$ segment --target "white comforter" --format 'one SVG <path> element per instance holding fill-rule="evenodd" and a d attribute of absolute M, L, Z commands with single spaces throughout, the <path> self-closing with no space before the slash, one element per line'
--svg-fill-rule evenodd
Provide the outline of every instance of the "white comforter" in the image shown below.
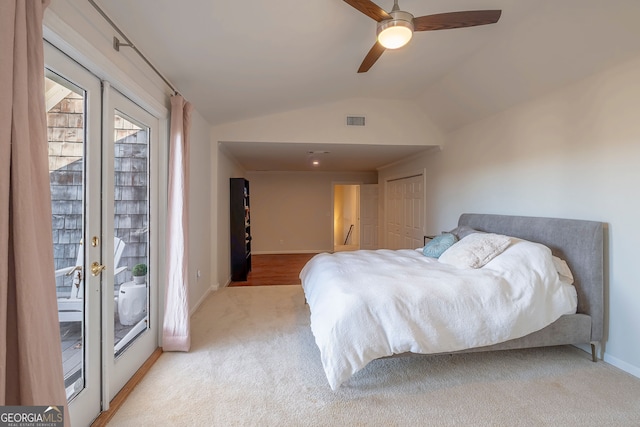
<path fill-rule="evenodd" d="M 548 248 L 542 245 L 513 238 L 513 243 L 500 255 L 480 269 L 459 269 L 424 256 L 417 250 L 380 250 L 317 254 L 301 271 L 300 278 L 311 313 L 311 328 L 320 351 L 322 362 L 330 387 L 334 390 L 373 359 L 406 352 L 427 353 L 447 352 L 494 344 L 521 337 L 545 327 L 563 315 L 576 313 L 577 299 L 575 288 L 558 274 Z"/>

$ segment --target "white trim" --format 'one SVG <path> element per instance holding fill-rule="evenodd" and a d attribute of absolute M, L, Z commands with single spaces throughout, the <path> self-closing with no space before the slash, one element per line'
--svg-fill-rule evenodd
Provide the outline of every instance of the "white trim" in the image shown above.
<path fill-rule="evenodd" d="M 207 299 L 210 294 L 218 290 L 219 285 L 217 284 L 215 285 L 211 285 L 205 292 L 192 308 L 190 308 L 189 316 L 192 317 L 205 300 Z"/>
<path fill-rule="evenodd" d="M 101 375 L 100 379 L 101 385 L 102 411 L 107 411 L 110 407 L 111 398 L 109 398 L 110 384 L 108 377 L 110 370 L 108 359 L 113 358 L 114 326 L 114 318 L 106 314 L 110 308 L 113 314 L 115 309 L 114 304 L 113 291 L 109 296 L 103 289 L 102 296 L 102 306 L 106 308 L 104 315 L 101 316 L 101 327 L 100 336 L 102 341 L 101 350 Z M 101 156 L 102 161 L 101 168 L 98 173 L 101 174 L 101 190 L 108 188 L 108 184 L 102 181 L 105 175 L 108 176 L 108 172 L 101 171 L 103 166 L 109 162 L 102 158 L 107 152 L 107 148 L 111 145 L 106 141 L 110 141 L 113 134 L 113 128 L 108 126 L 109 120 L 109 107 L 111 93 L 110 89 L 110 85 L 108 81 L 102 81 L 102 94 L 101 98 L 102 106 L 102 119 L 101 117 L 102 131 L 101 139 L 103 150 Z M 109 224 L 113 225 L 113 219 L 108 218 L 108 215 L 104 213 L 104 208 L 101 206 L 101 212 L 102 218 L 101 225 L 104 230 L 109 230 Z M 108 201 L 109 194 L 103 196 Z M 103 221 L 110 221 L 108 224 Z M 113 214 L 113 210 L 109 213 Z M 108 343 L 112 344 L 110 347 Z"/>
<path fill-rule="evenodd" d="M 640 379 L 640 367 L 635 366 L 628 363 L 608 354 L 605 352 L 603 360 L 607 363 L 628 373 Z"/>
<path fill-rule="evenodd" d="M 635 366 L 610 355 L 605 352 L 601 359 L 605 362 L 634 376 L 640 378 L 640 367 Z M 574 346 L 582 350 L 591 355 L 591 348 L 589 344 L 575 344 Z M 601 352 L 603 347 L 601 343 L 596 350 L 597 352 Z"/>

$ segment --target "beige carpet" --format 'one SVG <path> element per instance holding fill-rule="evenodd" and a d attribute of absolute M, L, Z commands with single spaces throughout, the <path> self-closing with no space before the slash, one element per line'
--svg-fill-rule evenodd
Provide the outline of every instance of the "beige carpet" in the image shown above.
<path fill-rule="evenodd" d="M 592 363 L 588 354 L 571 346 L 491 353 L 406 357 L 374 361 L 335 392 L 330 390 L 320 364 L 319 353 L 309 328 L 309 314 L 300 286 L 271 286 L 225 288 L 211 295 L 192 318 L 192 351 L 188 353 L 164 353 L 111 421 L 110 426 L 569 426 L 640 426 L 640 380 L 603 362 Z"/>

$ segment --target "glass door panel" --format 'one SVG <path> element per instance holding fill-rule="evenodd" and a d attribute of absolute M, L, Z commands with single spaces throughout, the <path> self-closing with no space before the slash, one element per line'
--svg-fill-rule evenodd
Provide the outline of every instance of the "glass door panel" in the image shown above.
<path fill-rule="evenodd" d="M 114 355 L 117 357 L 131 345 L 135 339 L 147 330 L 149 326 L 148 310 L 149 290 L 147 280 L 149 261 L 149 128 L 124 114 L 116 110 L 114 116 L 114 222 L 114 233 L 120 244 L 124 246 L 123 263 L 132 267 L 127 274 L 116 275 L 115 285 L 117 306 L 114 318 Z"/>
<path fill-rule="evenodd" d="M 63 361 L 65 384 L 68 398 L 75 396 L 83 388 L 85 363 L 84 346 L 84 275 L 85 271 L 83 242 L 84 232 L 84 151 L 85 91 L 48 71 L 45 79 L 49 154 L 49 170 L 51 195 L 54 255 L 56 286 L 61 337 L 64 357 Z"/>

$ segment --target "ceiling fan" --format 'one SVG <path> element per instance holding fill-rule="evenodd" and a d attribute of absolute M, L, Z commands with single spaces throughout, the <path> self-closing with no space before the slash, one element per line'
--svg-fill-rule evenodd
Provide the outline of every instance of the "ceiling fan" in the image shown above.
<path fill-rule="evenodd" d="M 501 10 L 462 11 L 421 16 L 416 18 L 410 13 L 399 9 L 398 0 L 394 0 L 394 6 L 390 12 L 385 11 L 370 0 L 343 0 L 347 3 L 364 14 L 377 21 L 377 41 L 366 56 L 359 68 L 358 73 L 367 72 L 379 58 L 386 49 L 395 49 L 403 46 L 408 43 L 415 31 L 428 31 L 469 27 L 496 23 L 501 15 Z"/>

